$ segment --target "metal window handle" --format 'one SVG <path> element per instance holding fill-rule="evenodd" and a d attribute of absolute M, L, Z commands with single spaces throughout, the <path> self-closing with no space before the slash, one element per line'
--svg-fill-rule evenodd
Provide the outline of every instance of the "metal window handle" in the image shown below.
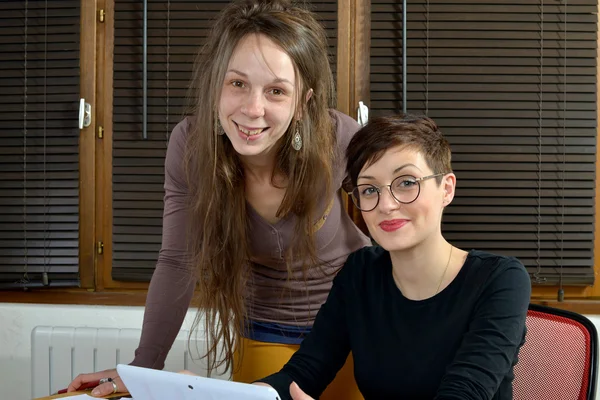
<path fill-rule="evenodd" d="M 84 127 L 88 127 L 91 123 L 91 106 L 89 103 L 85 102 L 85 98 L 81 98 L 80 101 L 79 114 L 78 125 L 80 130 L 84 128 Z"/>
<path fill-rule="evenodd" d="M 361 127 L 365 126 L 367 124 L 368 120 L 368 116 L 369 110 L 367 106 L 361 101 L 359 101 L 358 113 L 357 117 L 357 121 Z"/>

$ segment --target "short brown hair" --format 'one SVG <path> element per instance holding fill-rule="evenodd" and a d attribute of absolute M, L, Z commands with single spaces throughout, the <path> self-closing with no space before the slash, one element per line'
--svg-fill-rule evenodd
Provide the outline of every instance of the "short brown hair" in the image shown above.
<path fill-rule="evenodd" d="M 399 146 L 405 146 L 422 153 L 428 166 L 435 174 L 452 172 L 451 161 L 451 151 L 450 146 L 435 122 L 429 117 L 408 114 L 373 118 L 353 136 L 346 150 L 347 162 L 347 170 L 350 187 L 356 186 L 358 175 L 365 165 L 371 165 L 380 159 L 388 149 Z M 435 178 L 439 186 L 442 176 Z"/>

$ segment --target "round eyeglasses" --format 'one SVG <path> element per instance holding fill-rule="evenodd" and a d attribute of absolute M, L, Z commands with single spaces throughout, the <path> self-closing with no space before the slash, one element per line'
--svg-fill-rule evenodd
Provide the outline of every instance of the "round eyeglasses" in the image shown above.
<path fill-rule="evenodd" d="M 383 188 L 388 187 L 393 198 L 400 203 L 407 204 L 414 202 L 418 197 L 420 193 L 420 182 L 429 179 L 444 175 L 446 173 L 440 173 L 418 178 L 411 175 L 404 175 L 396 177 L 389 185 L 384 185 L 380 187 L 370 184 L 362 184 L 355 187 L 350 194 L 353 202 L 358 209 L 365 212 L 371 211 L 375 209 L 379 202 Z"/>

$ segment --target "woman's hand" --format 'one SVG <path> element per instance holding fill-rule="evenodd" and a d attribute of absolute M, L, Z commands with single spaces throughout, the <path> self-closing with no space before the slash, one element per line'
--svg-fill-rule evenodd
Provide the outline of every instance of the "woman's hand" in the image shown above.
<path fill-rule="evenodd" d="M 188 370 L 182 370 L 177 373 L 180 374 L 181 374 L 193 376 L 198 376 L 198 375 Z"/>
<path fill-rule="evenodd" d="M 115 387 L 113 383 L 116 385 L 116 392 L 127 392 L 127 389 L 118 375 L 116 369 L 111 369 L 94 373 L 82 374 L 79 375 L 68 385 L 67 392 L 77 391 L 82 384 L 99 380 L 103 378 L 111 378 L 113 381 L 100 384 L 92 390 L 91 395 L 95 397 L 102 397 L 111 394 L 115 392 Z"/>
<path fill-rule="evenodd" d="M 298 385 L 294 382 L 290 385 L 290 394 L 293 400 L 314 400 L 314 399 L 301 390 Z"/>
<path fill-rule="evenodd" d="M 295 382 L 292 382 L 289 389 L 290 393 L 291 396 L 293 400 L 314 400 L 314 399 L 303 392 Z M 272 388 L 272 386 L 262 382 L 255 382 L 254 385 L 258 385 Z"/>
<path fill-rule="evenodd" d="M 315 400 L 303 392 L 294 381 L 290 386 L 290 394 L 293 400 Z M 272 388 L 272 386 L 268 384 L 261 382 L 255 382 L 252 384 Z M 184 370 L 178 373 L 189 375 L 196 375 L 190 371 Z"/>

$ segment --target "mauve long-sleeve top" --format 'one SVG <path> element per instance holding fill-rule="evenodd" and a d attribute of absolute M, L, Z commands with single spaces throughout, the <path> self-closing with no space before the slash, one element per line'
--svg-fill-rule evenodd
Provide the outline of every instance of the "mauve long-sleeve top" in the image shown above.
<path fill-rule="evenodd" d="M 250 320 L 268 324 L 306 327 L 310 328 L 316 315 L 331 289 L 333 278 L 350 253 L 369 244 L 370 240 L 358 229 L 344 209 L 339 189 L 345 176 L 345 152 L 350 139 L 359 127 L 355 120 L 333 109 L 330 113 L 336 132 L 337 138 L 332 205 L 321 201 L 323 219 L 315 236 L 317 255 L 323 262 L 322 266 L 312 269 L 305 280 L 300 262 L 292 265 L 292 275 L 289 280 L 284 255 L 292 240 L 296 217 L 288 214 L 273 225 L 265 220 L 248 204 L 249 240 L 252 270 L 247 289 L 247 303 Z M 195 284 L 190 266 L 184 262 L 186 255 L 186 224 L 189 219 L 187 204 L 188 190 L 183 162 L 189 121 L 185 119 L 174 128 L 170 137 L 165 163 L 164 204 L 162 244 L 157 263 L 148 291 L 141 338 L 132 365 L 160 369 L 164 368 L 164 362 L 181 326 L 193 296 Z"/>

